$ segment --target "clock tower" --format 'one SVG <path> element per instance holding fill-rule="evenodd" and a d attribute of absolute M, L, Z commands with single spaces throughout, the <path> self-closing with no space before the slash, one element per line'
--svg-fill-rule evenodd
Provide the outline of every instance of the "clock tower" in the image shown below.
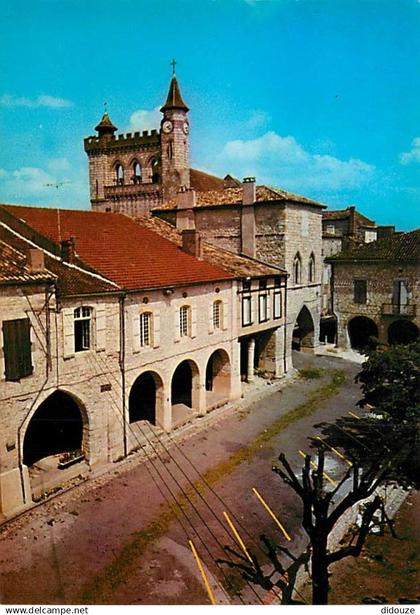
<path fill-rule="evenodd" d="M 160 133 L 161 145 L 161 165 L 163 198 L 164 202 L 174 197 L 181 187 L 190 187 L 189 148 L 189 124 L 187 114 L 189 110 L 182 98 L 176 76 L 174 71 L 170 84 L 166 102 L 160 109 L 163 114 Z"/>

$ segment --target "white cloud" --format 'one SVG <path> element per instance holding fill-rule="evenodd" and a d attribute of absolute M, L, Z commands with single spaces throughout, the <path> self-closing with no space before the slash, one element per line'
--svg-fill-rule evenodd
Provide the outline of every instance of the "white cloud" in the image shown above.
<path fill-rule="evenodd" d="M 129 130 L 134 131 L 148 130 L 155 129 L 159 129 L 160 123 L 162 116 L 161 112 L 159 111 L 159 107 L 149 110 L 140 109 L 134 112 L 130 117 Z"/>
<path fill-rule="evenodd" d="M 267 125 L 270 121 L 271 117 L 267 112 L 260 110 L 252 110 L 249 117 L 244 123 L 244 127 L 253 130 L 251 129 L 261 128 Z"/>
<path fill-rule="evenodd" d="M 27 166 L 12 170 L 0 169 L 0 202 L 52 205 L 64 207 L 88 207 L 89 203 L 87 190 L 88 182 L 82 169 L 72 169 L 67 160 L 68 166 L 64 164 L 65 159 L 53 159 L 46 162 L 46 168 Z M 65 176 L 64 169 L 59 169 L 60 164 L 67 167 Z"/>
<path fill-rule="evenodd" d="M 70 163 L 67 158 L 53 158 L 55 159 L 50 159 L 47 164 L 48 170 L 52 172 L 59 172 L 68 171 L 71 167 Z"/>
<path fill-rule="evenodd" d="M 412 142 L 412 149 L 408 152 L 404 152 L 399 155 L 399 160 L 401 164 L 406 165 L 413 162 L 420 162 L 420 137 L 416 137 Z"/>
<path fill-rule="evenodd" d="M 375 167 L 357 159 L 341 160 L 331 155 L 310 153 L 291 136 L 283 137 L 271 131 L 258 138 L 249 140 L 234 140 L 227 143 L 215 161 L 220 173 L 229 172 L 240 178 L 248 175 L 256 176 L 259 183 L 264 183 L 298 191 L 319 191 L 330 192 L 359 187 L 367 182 L 373 175 Z"/>
<path fill-rule="evenodd" d="M 65 99 L 48 95 L 41 95 L 33 99 L 25 97 L 18 97 L 13 95 L 5 94 L 0 97 L 0 106 L 7 107 L 25 107 L 30 108 L 45 107 L 57 109 L 73 106 L 73 102 Z"/>

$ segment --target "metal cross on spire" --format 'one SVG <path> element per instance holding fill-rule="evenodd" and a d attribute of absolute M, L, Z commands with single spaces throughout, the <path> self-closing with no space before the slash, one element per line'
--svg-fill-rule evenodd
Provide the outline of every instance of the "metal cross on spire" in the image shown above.
<path fill-rule="evenodd" d="M 173 59 L 170 63 L 170 64 L 172 67 L 173 75 L 175 75 L 175 67 L 177 63 L 175 59 Z"/>
<path fill-rule="evenodd" d="M 104 111 L 106 114 L 108 110 L 107 109 L 107 103 L 105 100 L 104 105 Z"/>

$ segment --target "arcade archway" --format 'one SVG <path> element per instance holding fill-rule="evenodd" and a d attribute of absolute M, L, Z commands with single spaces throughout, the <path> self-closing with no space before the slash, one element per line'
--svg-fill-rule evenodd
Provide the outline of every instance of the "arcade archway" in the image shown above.
<path fill-rule="evenodd" d="M 229 356 L 226 351 L 220 349 L 212 353 L 207 363 L 206 370 L 206 376 L 205 385 L 207 393 L 208 402 L 211 403 L 216 398 L 230 398 L 230 380 L 231 372 Z"/>
<path fill-rule="evenodd" d="M 87 424 L 84 411 L 70 394 L 57 390 L 43 401 L 31 419 L 25 434 L 23 445 L 23 464 L 31 466 L 41 459 L 59 454 L 78 450 L 82 451 L 84 447 L 84 429 Z"/>
<path fill-rule="evenodd" d="M 295 350 L 309 349 L 314 347 L 314 333 L 315 329 L 313 320 L 309 310 L 306 306 L 303 306 L 298 315 L 293 332 L 292 348 Z"/>
<path fill-rule="evenodd" d="M 392 345 L 397 344 L 408 344 L 415 341 L 419 336 L 419 329 L 412 321 L 400 319 L 395 321 L 391 323 L 388 329 L 388 343 Z"/>
<path fill-rule="evenodd" d="M 129 422 L 133 423 L 144 420 L 156 426 L 156 419 L 157 413 L 163 401 L 163 384 L 161 378 L 155 373 L 151 371 L 147 371 L 142 374 L 136 379 L 131 388 L 129 398 Z"/>
<path fill-rule="evenodd" d="M 370 346 L 374 338 L 378 339 L 378 328 L 375 322 L 370 318 L 363 316 L 356 316 L 348 324 L 348 330 L 351 347 L 357 350 L 362 350 Z"/>

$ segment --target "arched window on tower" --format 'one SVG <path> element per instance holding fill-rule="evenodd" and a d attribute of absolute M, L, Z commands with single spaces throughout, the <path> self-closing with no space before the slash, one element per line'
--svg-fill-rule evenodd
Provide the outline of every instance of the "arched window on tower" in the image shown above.
<path fill-rule="evenodd" d="M 115 168 L 116 180 L 116 184 L 119 185 L 123 185 L 124 183 L 124 170 L 123 166 L 119 163 L 118 163 Z"/>
<path fill-rule="evenodd" d="M 142 170 L 139 162 L 135 161 L 133 164 L 133 174 L 132 179 L 134 184 L 140 184 L 142 181 Z"/>
<path fill-rule="evenodd" d="M 156 157 L 151 160 L 152 181 L 152 183 L 159 183 L 160 181 L 160 174 L 159 161 Z"/>
<path fill-rule="evenodd" d="M 309 282 L 314 282 L 315 280 L 315 257 L 313 253 L 312 252 L 309 259 L 308 268 L 308 278 Z"/>
<path fill-rule="evenodd" d="M 294 258 L 293 267 L 293 278 L 294 284 L 300 284 L 301 282 L 301 269 L 302 271 L 301 257 L 299 253 L 299 251 Z"/>
<path fill-rule="evenodd" d="M 169 160 L 171 160 L 173 157 L 173 146 L 172 141 L 170 141 L 167 146 L 167 155 Z"/>

